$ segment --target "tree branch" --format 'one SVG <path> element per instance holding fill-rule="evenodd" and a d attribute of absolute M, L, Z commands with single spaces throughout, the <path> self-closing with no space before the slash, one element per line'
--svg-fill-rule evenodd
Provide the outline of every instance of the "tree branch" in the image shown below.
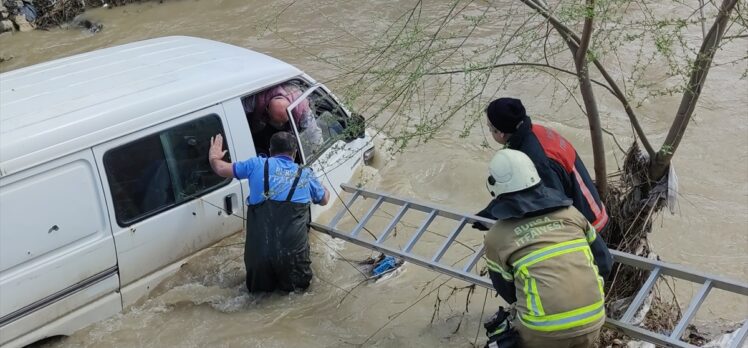
<path fill-rule="evenodd" d="M 549 68 L 561 72 L 575 76 L 579 76 L 577 73 L 572 71 L 547 64 L 539 63 L 515 62 L 511 63 L 503 63 L 480 67 L 472 68 L 470 69 L 454 70 L 435 72 L 424 73 L 423 75 L 445 75 L 463 73 L 498 68 L 504 67 L 519 66 L 523 66 L 538 67 Z M 615 96 L 615 92 L 607 85 L 599 81 L 595 80 L 590 81 L 604 88 L 608 91 Z"/>
<path fill-rule="evenodd" d="M 592 62 L 615 93 L 614 94 L 622 104 L 637 135 L 646 151 L 652 159 L 655 155 L 654 150 L 644 132 L 638 120 L 625 95 L 621 90 L 607 71 L 597 59 L 596 57 L 592 57 Z M 577 45 L 581 40 L 573 31 L 563 24 L 545 8 L 540 4 L 533 0 L 520 0 L 528 6 L 535 10 L 550 22 L 563 37 L 568 37 L 567 43 Z"/>
<path fill-rule="evenodd" d="M 593 30 L 594 8 L 594 0 L 587 0 L 585 8 L 585 17 L 584 24 L 581 41 L 580 40 L 579 45 L 576 50 L 575 63 L 576 67 L 587 67 L 585 63 L 590 43 Z"/>
<path fill-rule="evenodd" d="M 597 188 L 602 199 L 607 195 L 607 178 L 605 150 L 598 108 L 593 89 L 590 80 L 589 71 L 589 67 L 587 63 L 587 54 L 593 30 L 594 10 L 594 0 L 586 0 L 584 27 L 581 40 L 578 46 L 574 48 L 574 44 L 570 39 L 568 35 L 564 35 L 567 41 L 570 49 L 575 56 L 574 60 L 580 83 L 580 89 L 587 112 L 587 116 L 590 130 L 594 161 L 595 180 Z"/>
<path fill-rule="evenodd" d="M 720 42 L 723 36 L 732 11 L 735 7 L 738 0 L 723 0 L 718 15 L 703 42 L 692 67 L 689 81 L 674 120 L 663 144 L 650 164 L 650 174 L 653 179 L 657 180 L 664 176 L 672 158 L 684 134 L 693 113 Z"/>

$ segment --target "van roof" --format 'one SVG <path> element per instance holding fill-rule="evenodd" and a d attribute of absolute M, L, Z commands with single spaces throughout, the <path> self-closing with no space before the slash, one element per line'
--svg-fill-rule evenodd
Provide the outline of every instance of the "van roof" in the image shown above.
<path fill-rule="evenodd" d="M 223 43 L 191 37 L 165 37 L 122 45 L 60 59 L 0 74 L 0 177 L 101 143 L 259 89 L 301 75 L 301 71 L 287 63 L 253 51 Z"/>

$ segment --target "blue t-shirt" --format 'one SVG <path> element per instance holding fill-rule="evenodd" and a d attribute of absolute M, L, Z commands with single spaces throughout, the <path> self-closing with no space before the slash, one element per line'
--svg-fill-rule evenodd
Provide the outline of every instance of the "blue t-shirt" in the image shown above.
<path fill-rule="evenodd" d="M 269 195 L 271 200 L 285 201 L 287 197 L 299 167 L 289 156 L 279 155 L 268 158 L 262 157 L 255 157 L 245 161 L 235 162 L 233 166 L 233 175 L 238 179 L 249 179 L 249 186 L 250 192 L 247 200 L 247 204 L 257 204 L 264 201 L 264 165 L 268 160 L 269 170 Z M 319 203 L 324 197 L 324 189 L 322 185 L 309 168 L 304 168 L 291 201 L 297 203 Z"/>

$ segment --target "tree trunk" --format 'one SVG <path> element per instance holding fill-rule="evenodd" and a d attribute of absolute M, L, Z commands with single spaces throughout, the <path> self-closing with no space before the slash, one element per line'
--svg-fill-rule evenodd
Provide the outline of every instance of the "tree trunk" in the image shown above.
<path fill-rule="evenodd" d="M 587 55 L 593 30 L 594 10 L 594 0 L 587 0 L 586 2 L 584 27 L 578 48 L 574 46 L 572 38 L 566 36 L 567 42 L 574 55 L 574 61 L 580 85 L 580 91 L 582 95 L 587 115 L 590 130 L 594 160 L 595 181 L 599 194 L 603 200 L 607 193 L 607 177 L 605 153 L 602 131 L 597 104 L 590 79 Z"/>

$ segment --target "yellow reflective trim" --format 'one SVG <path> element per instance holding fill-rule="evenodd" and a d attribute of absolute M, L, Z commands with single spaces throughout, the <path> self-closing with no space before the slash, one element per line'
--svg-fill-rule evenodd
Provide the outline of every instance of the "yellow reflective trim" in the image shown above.
<path fill-rule="evenodd" d="M 594 261 L 594 257 L 591 251 L 592 250 L 586 250 L 585 253 L 588 259 L 588 261 L 593 270 L 598 284 L 599 292 L 601 296 L 601 299 L 605 300 L 604 299 L 604 279 L 599 275 L 599 271 Z"/>
<path fill-rule="evenodd" d="M 548 258 L 544 256 L 552 255 L 557 256 L 566 253 L 566 252 L 577 251 L 579 247 L 590 247 L 585 239 L 580 239 L 582 238 L 559 243 L 531 252 L 513 263 L 516 272 L 520 268 L 529 266 L 535 263 Z"/>
<path fill-rule="evenodd" d="M 535 258 L 521 265 L 520 264 L 520 268 L 524 269 L 535 264 L 546 260 L 552 258 L 562 255 L 574 252 L 580 251 L 589 250 L 589 245 L 586 244 L 586 241 L 583 240 L 585 244 L 584 245 L 572 246 L 568 248 L 556 251 L 551 250 L 547 250 L 547 253 L 541 256 Z"/>
<path fill-rule="evenodd" d="M 537 287 L 536 281 L 529 273 L 528 268 L 523 268 L 519 273 L 524 283 L 523 286 L 523 290 L 525 295 L 527 308 L 530 309 L 535 316 L 543 316 L 545 313 L 542 305 Z"/>
<path fill-rule="evenodd" d="M 532 316 L 524 315 L 535 321 L 543 322 L 554 321 L 559 319 L 563 319 L 595 310 L 604 305 L 604 301 L 602 299 L 598 301 L 589 305 L 568 311 L 560 313 L 534 318 Z"/>
<path fill-rule="evenodd" d="M 536 302 L 537 309 L 540 316 L 546 315 L 545 314 L 544 309 L 542 305 L 541 298 L 538 291 L 536 278 L 530 277 L 531 283 L 531 291 L 534 293 Z"/>
<path fill-rule="evenodd" d="M 497 263 L 487 258 L 485 258 L 488 269 L 501 274 L 502 278 L 503 278 L 508 281 L 512 281 L 514 280 L 514 276 L 510 273 L 506 271 Z"/>
<path fill-rule="evenodd" d="M 604 303 L 603 299 L 593 304 L 584 307 L 558 314 L 543 316 L 535 316 L 527 314 L 520 315 L 520 319 L 525 326 L 533 330 L 546 332 L 557 331 L 582 326 L 596 321 L 605 316 Z"/>
<path fill-rule="evenodd" d="M 531 294 L 529 294 L 529 283 L 530 283 L 527 276 L 523 274 L 523 279 L 524 285 L 523 290 L 525 294 L 526 301 L 526 305 L 528 309 L 533 310 L 533 308 L 531 300 Z"/>

